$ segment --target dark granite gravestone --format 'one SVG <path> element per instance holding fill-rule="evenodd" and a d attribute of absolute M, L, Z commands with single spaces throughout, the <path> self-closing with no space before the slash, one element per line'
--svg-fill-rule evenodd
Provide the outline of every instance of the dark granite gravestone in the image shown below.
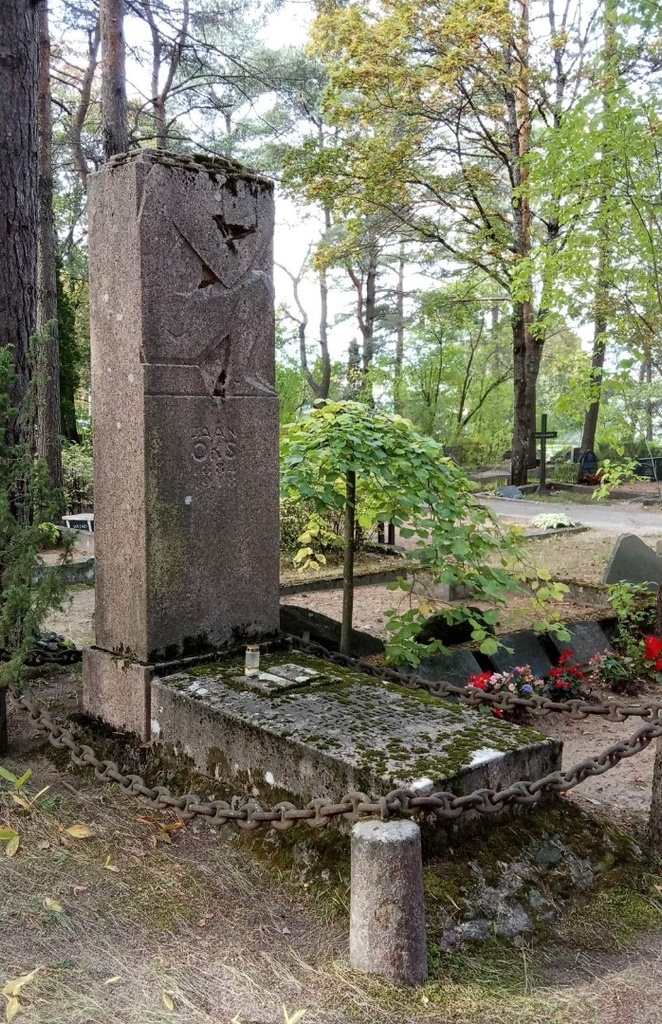
<path fill-rule="evenodd" d="M 594 451 L 589 449 L 582 456 L 579 463 L 579 475 L 580 479 L 586 476 L 593 476 L 597 473 L 598 467 L 598 460 Z"/>
<path fill-rule="evenodd" d="M 426 644 L 438 639 L 445 647 L 450 647 L 468 642 L 472 639 L 472 633 L 473 627 L 467 619 L 463 619 L 449 623 L 444 613 L 437 613 L 429 618 L 415 638 L 417 643 Z M 482 623 L 487 633 L 494 634 L 494 627 L 484 622 L 480 609 L 469 606 L 468 611 L 472 613 L 477 620 Z"/>
<path fill-rule="evenodd" d="M 634 534 L 622 534 L 617 540 L 609 560 L 604 576 L 604 584 L 614 584 L 623 581 L 636 584 L 643 583 L 649 583 L 653 587 L 658 586 L 662 580 L 662 560 L 655 551 Z"/>
<path fill-rule="evenodd" d="M 564 627 L 571 635 L 569 641 L 562 641 L 553 634 L 549 634 L 547 638 L 547 647 L 558 656 L 566 649 L 571 649 L 575 656 L 573 660 L 577 665 L 587 665 L 591 658 L 597 654 L 612 650 L 607 637 L 596 621 L 578 621 L 580 622 L 565 623 Z"/>
<path fill-rule="evenodd" d="M 280 608 L 280 628 L 285 633 L 300 637 L 307 633 L 310 640 L 336 652 L 340 650 L 341 623 L 335 619 L 302 606 L 283 604 Z M 362 631 L 352 629 L 352 656 L 363 657 L 384 653 L 384 644 L 380 639 Z"/>
<path fill-rule="evenodd" d="M 523 498 L 523 493 L 517 486 L 511 485 L 496 488 L 496 496 L 513 500 L 518 500 Z"/>
<path fill-rule="evenodd" d="M 531 630 L 526 630 L 500 637 L 500 642 L 504 645 L 494 654 L 489 659 L 495 671 L 503 672 L 510 671 L 517 667 L 528 665 L 536 677 L 543 678 L 548 676 L 552 668 L 552 664 L 535 633 Z M 512 648 L 512 653 L 505 648 Z"/>
<path fill-rule="evenodd" d="M 416 675 L 428 681 L 443 681 L 459 686 L 467 686 L 470 676 L 481 673 L 482 669 L 472 651 L 463 648 L 454 650 L 448 653 L 440 653 L 427 658 L 423 659 L 417 668 L 405 665 L 398 666 L 398 671 L 408 675 Z"/>

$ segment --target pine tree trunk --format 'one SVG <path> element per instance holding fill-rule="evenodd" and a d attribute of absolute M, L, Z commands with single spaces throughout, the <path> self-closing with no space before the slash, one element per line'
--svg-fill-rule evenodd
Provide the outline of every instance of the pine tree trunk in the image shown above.
<path fill-rule="evenodd" d="M 102 65 L 101 96 L 103 145 L 105 159 L 128 150 L 128 134 L 125 67 L 125 45 L 123 24 L 124 12 L 124 0 L 100 0 L 100 22 Z"/>
<path fill-rule="evenodd" d="M 343 600 L 341 629 L 340 652 L 349 656 L 351 655 L 351 644 L 353 619 L 354 575 L 355 517 L 356 489 L 356 474 L 354 470 L 348 470 L 346 474 L 346 496 L 344 534 Z"/>
<path fill-rule="evenodd" d="M 38 336 L 35 366 L 36 396 L 36 431 L 37 455 L 45 461 L 55 487 L 62 487 L 63 479 L 60 438 L 60 382 L 55 235 L 53 221 L 52 127 L 51 114 L 50 63 L 50 43 L 47 0 L 43 0 L 38 6 L 39 18 L 39 68 L 38 123 L 39 143 L 38 208 L 39 231 L 38 240 L 37 306 L 37 328 Z"/>
<path fill-rule="evenodd" d="M 403 409 L 402 390 L 402 373 L 404 352 L 404 245 L 401 241 L 398 265 L 398 276 L 396 296 L 396 337 L 393 392 L 394 398 L 394 411 L 400 415 Z"/>
<path fill-rule="evenodd" d="M 32 0 L 5 0 L 2 6 L 2 27 L 0 31 L 0 254 L 0 346 L 12 348 L 17 379 L 13 398 L 19 414 L 9 426 L 6 437 L 7 444 L 25 442 L 28 436 L 27 424 L 19 411 L 24 411 L 30 380 L 29 342 L 36 325 L 37 213 L 37 138 L 38 49 L 37 7 Z"/>

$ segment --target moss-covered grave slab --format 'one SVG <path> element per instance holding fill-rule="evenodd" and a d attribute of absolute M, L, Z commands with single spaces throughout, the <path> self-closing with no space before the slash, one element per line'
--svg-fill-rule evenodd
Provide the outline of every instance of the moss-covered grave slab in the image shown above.
<path fill-rule="evenodd" d="M 439 700 L 425 693 L 378 681 L 362 674 L 296 653 L 288 652 L 262 657 L 260 677 L 246 679 L 240 660 L 219 661 L 152 681 L 151 741 L 165 744 L 205 773 L 240 786 L 248 793 L 276 799 L 287 793 L 307 800 L 319 796 L 337 798 L 350 787 L 375 795 L 400 787 L 415 787 L 425 790 L 451 789 L 459 794 L 483 787 L 504 787 L 519 779 L 534 779 L 559 768 L 561 744 L 531 730 Z"/>

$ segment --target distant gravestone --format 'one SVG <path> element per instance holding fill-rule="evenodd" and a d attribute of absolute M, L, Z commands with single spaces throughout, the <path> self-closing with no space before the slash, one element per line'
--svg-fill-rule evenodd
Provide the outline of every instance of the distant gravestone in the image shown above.
<path fill-rule="evenodd" d="M 559 640 L 554 634 L 549 634 L 549 645 L 559 656 L 565 649 L 570 649 L 575 653 L 574 661 L 579 665 L 587 665 L 593 656 L 604 652 L 612 650 L 607 637 L 597 621 L 580 621 L 564 624 L 564 628 L 570 633 L 570 639 L 566 641 Z"/>
<path fill-rule="evenodd" d="M 306 634 L 310 640 L 332 651 L 339 651 L 340 647 L 341 623 L 337 620 L 316 611 L 299 605 L 281 604 L 280 609 L 280 628 L 284 633 L 302 637 Z M 380 639 L 362 631 L 353 629 L 351 639 L 352 656 L 365 657 L 383 653 L 384 645 Z"/>
<path fill-rule="evenodd" d="M 496 495 L 500 497 L 512 500 L 518 500 L 524 497 L 523 493 L 518 486 L 511 485 L 500 487 L 496 489 Z"/>
<path fill-rule="evenodd" d="M 447 654 L 441 653 L 423 659 L 416 669 L 409 666 L 399 666 L 397 670 L 405 674 L 414 674 L 428 681 L 443 681 L 459 686 L 466 686 L 471 675 L 481 674 L 482 670 L 473 652 L 465 648 L 452 651 Z"/>
<path fill-rule="evenodd" d="M 530 666 L 534 675 L 540 678 L 548 677 L 553 665 L 533 630 L 525 630 L 512 634 L 503 636 L 499 638 L 503 646 L 494 654 L 489 656 L 495 671 L 506 672 L 521 666 Z M 513 649 L 511 653 L 506 648 Z"/>
<path fill-rule="evenodd" d="M 598 460 L 594 451 L 589 448 L 582 456 L 579 462 L 579 472 L 580 478 L 586 476 L 593 476 L 597 473 L 598 467 Z"/>
<path fill-rule="evenodd" d="M 623 581 L 636 584 L 650 583 L 652 587 L 658 586 L 662 580 L 662 560 L 655 551 L 634 534 L 622 534 L 617 540 L 604 574 L 604 584 L 614 584 Z"/>

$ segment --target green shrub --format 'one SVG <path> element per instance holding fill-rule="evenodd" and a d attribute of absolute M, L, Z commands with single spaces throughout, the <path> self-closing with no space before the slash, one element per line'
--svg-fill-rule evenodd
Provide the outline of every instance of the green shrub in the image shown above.
<path fill-rule="evenodd" d="M 62 537 L 60 530 L 57 525 L 49 522 L 44 522 L 37 525 L 37 529 L 39 540 L 39 545 L 41 549 L 50 549 L 58 547 L 61 543 Z"/>
<path fill-rule="evenodd" d="M 63 443 L 62 457 L 64 480 L 65 503 L 67 514 L 76 514 L 93 511 L 93 452 L 91 443 L 87 441 L 80 444 L 70 443 Z"/>

